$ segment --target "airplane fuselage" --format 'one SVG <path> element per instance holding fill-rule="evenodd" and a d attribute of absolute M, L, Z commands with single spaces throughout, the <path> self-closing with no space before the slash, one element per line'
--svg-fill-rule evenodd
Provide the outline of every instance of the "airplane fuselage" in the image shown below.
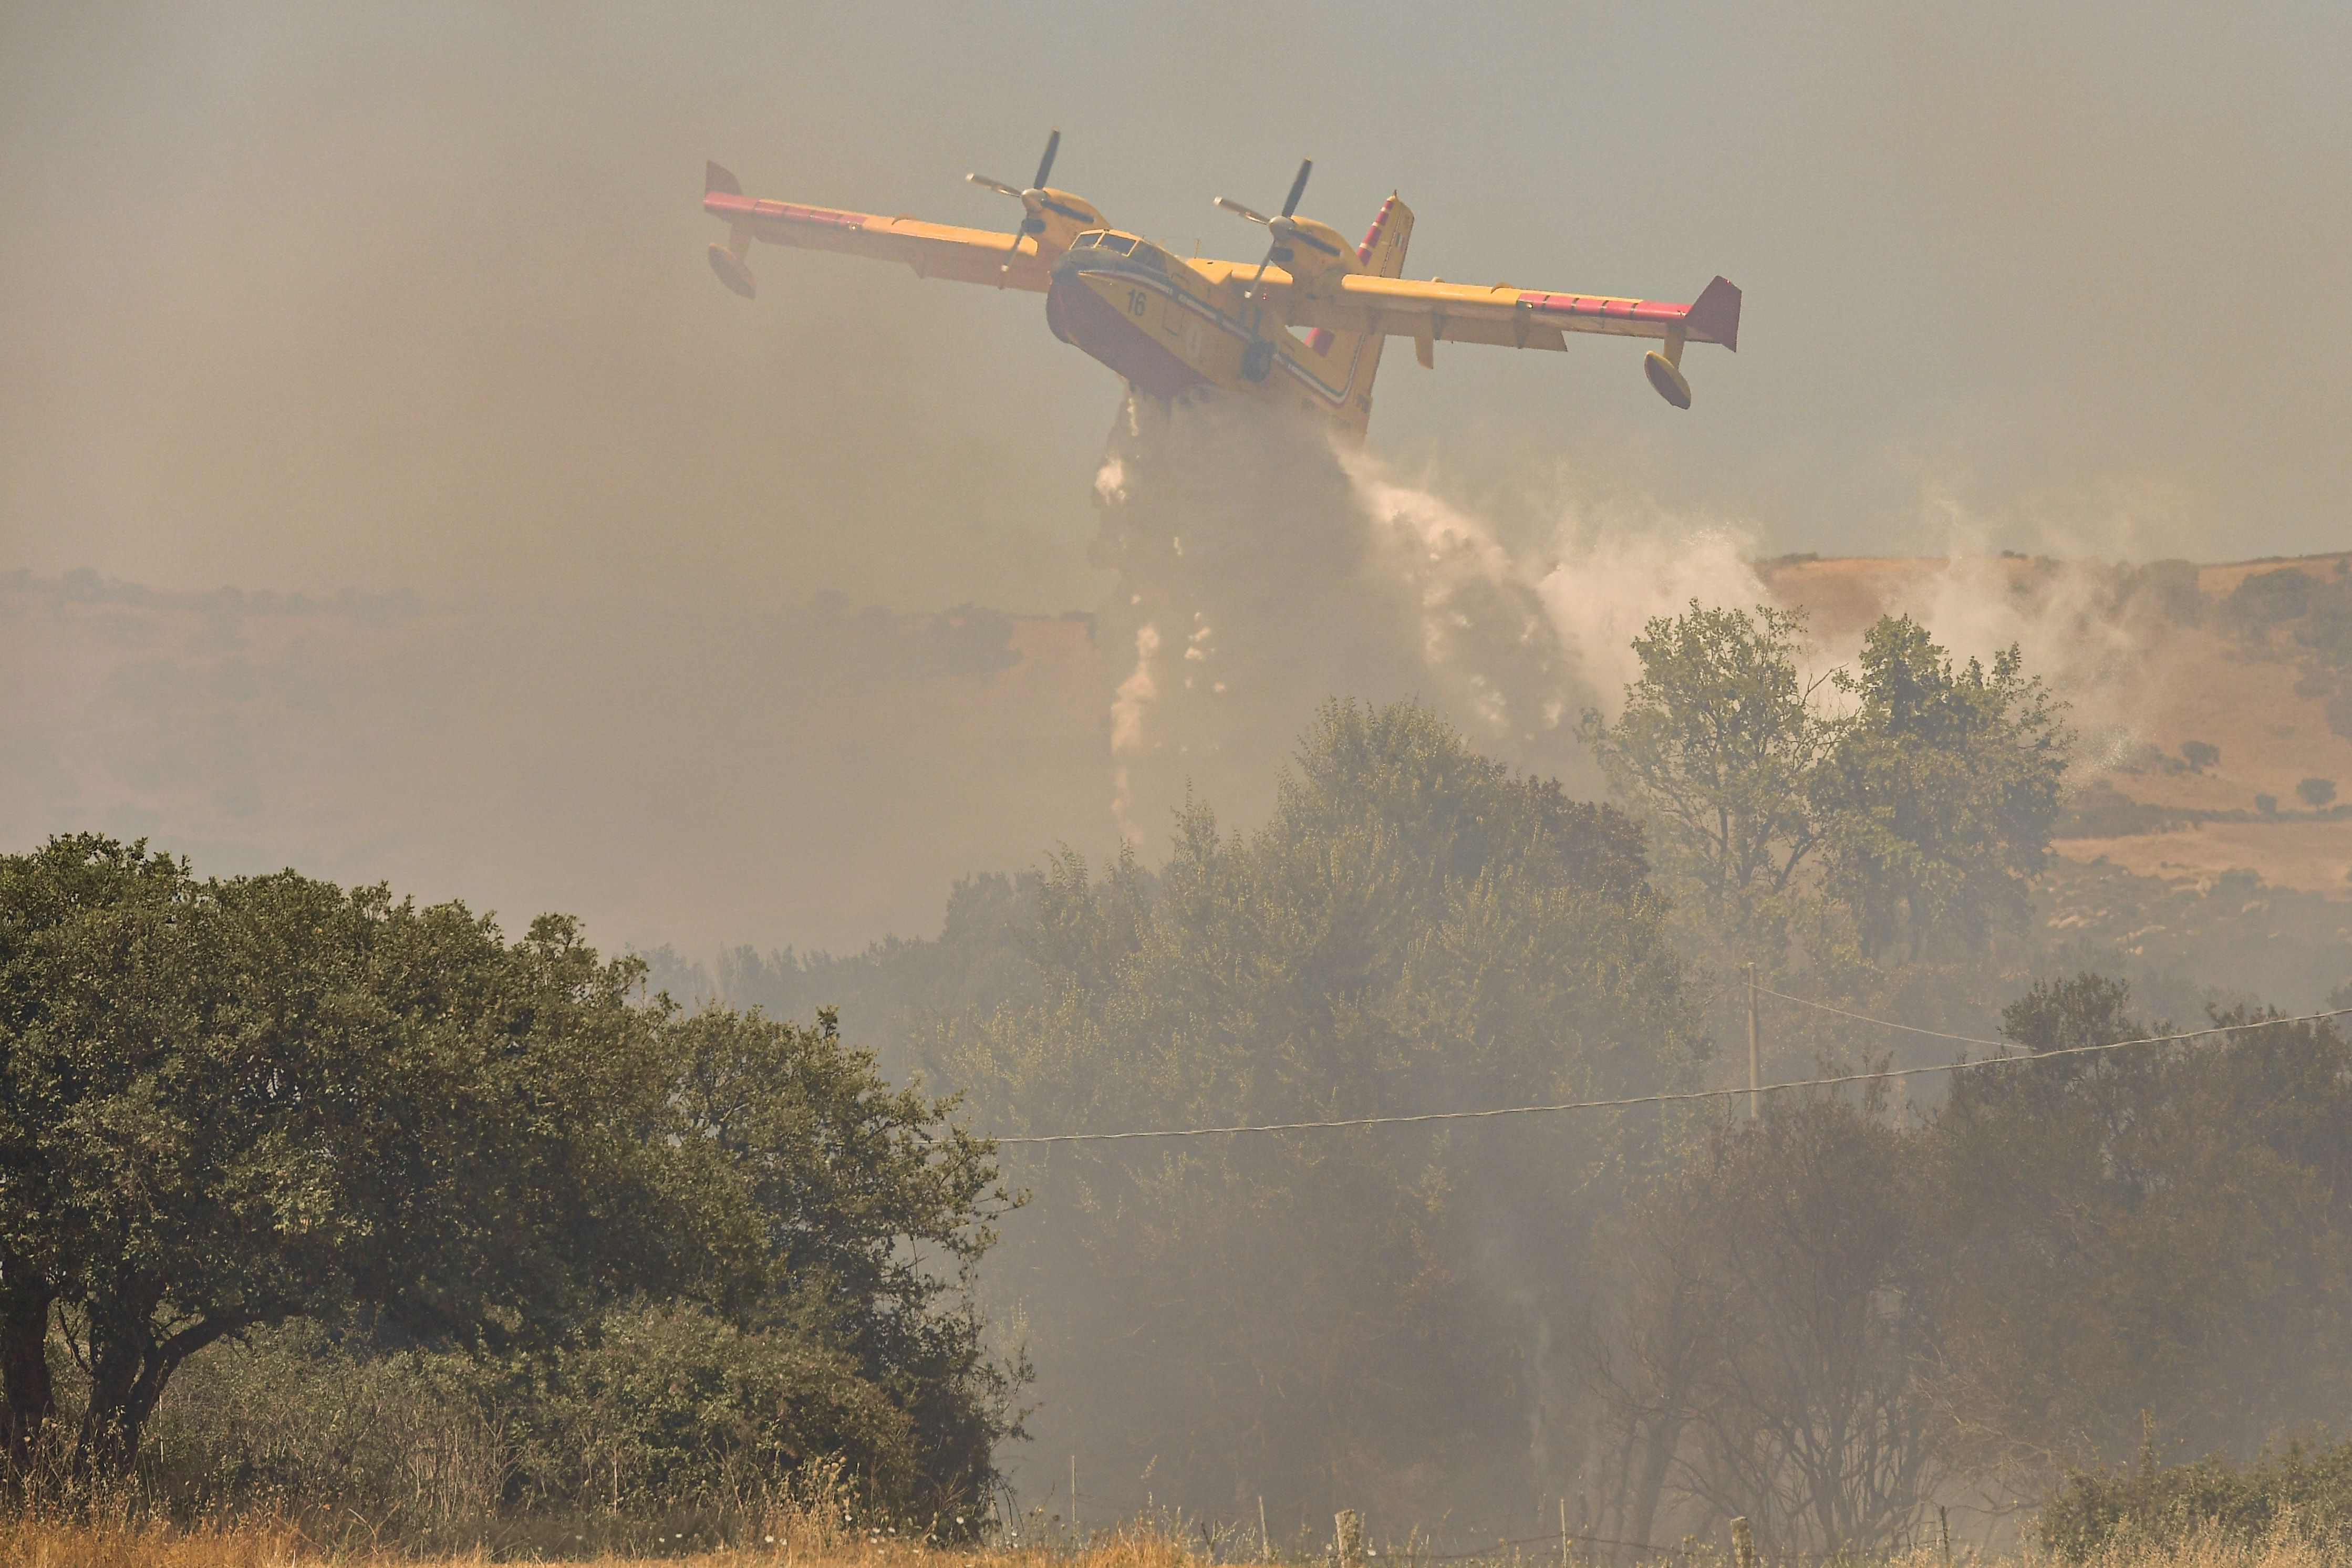
<path fill-rule="evenodd" d="M 1241 264 L 1177 257 L 1139 236 L 1108 229 L 1082 234 L 1051 268 L 1046 319 L 1056 336 L 1090 355 L 1150 396 L 1171 398 L 1201 386 L 1213 386 L 1329 415 L 1360 428 L 1370 412 L 1369 384 L 1358 387 L 1360 361 L 1369 357 L 1362 339 L 1349 343 L 1345 355 L 1318 352 L 1251 296 L 1257 269 Z M 1286 287 L 1290 279 L 1278 267 L 1266 273 L 1268 286 Z"/>

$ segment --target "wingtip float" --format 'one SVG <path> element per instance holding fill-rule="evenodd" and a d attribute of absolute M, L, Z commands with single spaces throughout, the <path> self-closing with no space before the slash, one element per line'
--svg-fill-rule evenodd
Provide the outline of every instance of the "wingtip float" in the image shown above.
<path fill-rule="evenodd" d="M 1741 291 L 1718 276 L 1689 304 L 1403 278 L 1402 273 L 1414 218 L 1393 193 L 1355 246 L 1326 224 L 1297 214 L 1313 168 L 1304 160 L 1276 216 L 1220 195 L 1216 207 L 1268 230 L 1268 249 L 1255 264 L 1181 256 L 1115 226 L 1081 196 L 1047 185 L 1062 138 L 1051 133 L 1032 183 L 1023 188 L 973 172 L 969 182 L 1022 203 L 1023 217 L 1012 235 L 749 197 L 729 170 L 707 164 L 704 210 L 730 225 L 727 242 L 709 246 L 709 265 L 723 284 L 747 299 L 757 297 L 749 255 L 755 242 L 841 252 L 907 264 L 919 275 L 1045 294 L 1051 329 L 1150 395 L 1167 398 L 1204 385 L 1297 405 L 1360 435 L 1370 421 L 1373 378 L 1387 338 L 1412 338 L 1419 364 L 1433 368 L 1437 341 L 1561 350 L 1570 332 L 1661 340 L 1643 362 L 1649 383 L 1677 410 L 1693 404 L 1681 358 L 1688 343 L 1716 344 L 1736 352 Z"/>

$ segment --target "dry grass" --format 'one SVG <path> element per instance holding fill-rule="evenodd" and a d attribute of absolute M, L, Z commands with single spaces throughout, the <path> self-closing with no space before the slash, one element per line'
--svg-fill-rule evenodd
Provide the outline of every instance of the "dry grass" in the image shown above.
<path fill-rule="evenodd" d="M 2232 870 L 2252 871 L 2269 887 L 2319 894 L 2340 899 L 2352 895 L 2352 821 L 2341 820 L 2222 822 L 2166 832 L 2099 839 L 2062 840 L 2052 846 L 2055 852 L 2076 863 L 2090 864 L 2103 859 L 2128 873 L 2187 885 L 2206 885 Z"/>
<path fill-rule="evenodd" d="M 2208 1531 L 2185 1542 L 2163 1543 L 2127 1540 L 2116 1542 L 2091 1557 L 2082 1568 L 2344 1568 L 2352 1562 L 2352 1542 L 2339 1538 L 2312 1538 L 2287 1529 L 2256 1542 Z"/>
<path fill-rule="evenodd" d="M 96 1526 L 22 1519 L 0 1524 L 0 1568 L 294 1568 L 300 1563 L 361 1568 L 428 1563 L 450 1567 L 530 1559 L 474 1550 L 427 1558 L 366 1548 L 322 1549 L 291 1528 L 262 1524 L 190 1529 L 127 1523 Z M 1210 1560 L 1186 1542 L 1157 1531 L 1139 1530 L 1097 1538 L 1083 1549 L 952 1549 L 907 1542 L 831 1536 L 803 1521 L 811 1532 L 804 1541 L 648 1555 L 606 1552 L 570 1560 L 605 1568 L 1207 1568 Z M 2258 1543 L 2209 1532 L 2177 1542 L 2118 1542 L 2073 1568 L 2352 1568 L 2352 1543 L 2284 1531 Z M 1939 1552 L 1927 1549 L 1848 1560 L 1853 1568 L 1947 1568 Z M 1957 1560 L 1961 1568 L 2053 1568 L 2037 1554 L 1985 1559 L 1963 1552 Z M 1534 1560 L 1497 1556 L 1498 1568 L 1527 1568 Z M 1701 1548 L 1695 1559 L 1723 1564 L 1729 1555 Z"/>
<path fill-rule="evenodd" d="M 22 1519 L 0 1525 L 0 1568 L 293 1568 L 302 1563 L 362 1568 L 427 1562 L 459 1568 L 463 1565 L 537 1560 L 531 1556 L 473 1549 L 429 1558 L 368 1546 L 322 1546 L 291 1527 L 266 1524 L 188 1528 L 127 1522 L 99 1526 Z M 777 1536 L 773 1544 L 672 1552 L 656 1546 L 657 1556 L 606 1552 L 570 1560 L 611 1568 L 632 1564 L 713 1568 L 1191 1568 L 1202 1560 L 1169 1536 L 1146 1531 L 1098 1539 L 1082 1551 L 974 1549 L 959 1551 L 910 1542 L 830 1537 L 814 1529 L 798 1542 L 789 1533 Z"/>

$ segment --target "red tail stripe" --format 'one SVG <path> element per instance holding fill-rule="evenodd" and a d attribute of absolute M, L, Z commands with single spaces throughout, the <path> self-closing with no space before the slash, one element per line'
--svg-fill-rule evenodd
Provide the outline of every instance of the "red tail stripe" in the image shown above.
<path fill-rule="evenodd" d="M 731 219 L 761 218 L 815 224 L 847 229 L 862 228 L 867 219 L 867 214 L 764 200 L 755 200 L 743 195 L 714 191 L 706 193 L 704 205 L 708 214 Z"/>
<path fill-rule="evenodd" d="M 1385 199 L 1357 251 L 1360 265 L 1367 264 L 1372 248 L 1389 216 L 1396 200 L 1393 194 L 1391 198 Z"/>
<path fill-rule="evenodd" d="M 1690 308 L 1689 305 L 1622 298 L 1521 291 L 1518 301 L 1535 311 L 1576 316 L 1594 316 L 1640 320 L 1674 321 L 1685 318 Z"/>

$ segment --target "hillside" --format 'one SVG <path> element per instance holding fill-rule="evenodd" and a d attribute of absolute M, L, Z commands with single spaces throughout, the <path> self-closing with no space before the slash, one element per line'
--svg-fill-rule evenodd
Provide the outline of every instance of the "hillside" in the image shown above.
<path fill-rule="evenodd" d="M 490 896 L 510 919 L 550 906 L 577 909 L 609 943 L 859 946 L 876 934 L 930 930 L 956 875 L 1025 866 L 1060 842 L 1097 855 L 1110 850 L 1108 713 L 1127 661 L 1081 616 L 1016 616 L 972 607 L 934 615 L 885 614 L 819 596 L 754 614 L 646 603 L 426 604 L 406 595 L 316 601 L 259 593 L 170 594 L 74 573 L 64 580 L 0 577 L 0 658 L 21 676 L 0 700 L 0 832 L 14 846 L 68 826 L 143 834 L 235 869 L 295 863 L 332 874 Z M 2352 554 L 2289 560 L 2136 567 L 2008 557 L 1946 560 L 1788 558 L 1755 565 L 1771 595 L 1808 610 L 1828 658 L 1839 657 L 1882 611 L 1909 611 L 1956 650 L 1983 653 L 2014 640 L 2064 697 L 2083 739 L 2057 862 L 2042 890 L 2050 935 L 2121 949 L 2164 971 L 2312 1000 L 2352 975 L 2352 810 L 2324 790 L 2352 792 Z"/>
<path fill-rule="evenodd" d="M 2352 809 L 2335 800 L 2315 808 L 2297 793 L 2308 779 L 2352 792 L 2352 554 L 2275 561 L 2102 569 L 2012 556 L 1979 564 L 1977 591 L 2006 598 L 2033 667 L 2052 674 L 2084 735 L 2061 855 L 2085 865 L 2103 860 L 2134 874 L 2208 881 L 2231 870 L 2252 871 L 2272 887 L 2352 896 Z M 1776 597 L 1811 611 L 1816 630 L 1832 642 L 1853 634 L 1885 608 L 1914 608 L 1927 581 L 1948 584 L 1955 568 L 1944 561 L 1794 559 L 1767 564 L 1767 580 Z M 2034 647 L 2058 639 L 2089 640 L 2081 621 L 2103 613 L 2098 655 L 2087 661 Z M 1930 612 L 1922 617 L 1943 634 L 1943 620 Z"/>

